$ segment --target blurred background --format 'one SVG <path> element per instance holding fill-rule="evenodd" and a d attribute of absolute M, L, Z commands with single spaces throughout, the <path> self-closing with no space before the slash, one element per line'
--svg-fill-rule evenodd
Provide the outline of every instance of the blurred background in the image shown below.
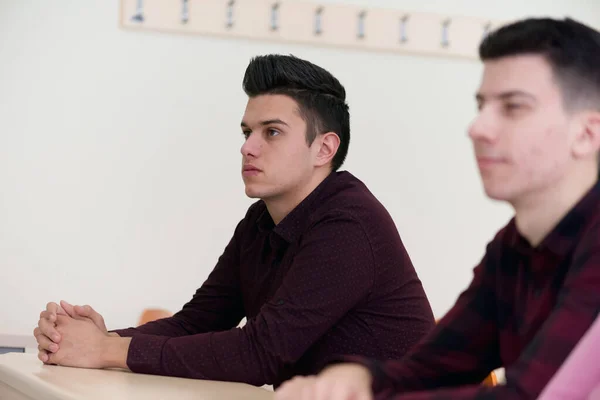
<path fill-rule="evenodd" d="M 0 335 L 30 335 L 46 302 L 64 299 L 76 304 L 89 304 L 104 315 L 109 329 L 135 325 L 144 308 L 159 307 L 176 312 L 205 280 L 251 202 L 244 194 L 240 171 L 242 137 L 239 126 L 247 99 L 241 88 L 242 76 L 251 56 L 269 53 L 295 54 L 328 69 L 346 86 L 351 114 L 352 141 L 345 168 L 364 181 L 391 213 L 427 292 L 437 318 L 442 317 L 469 282 L 487 244 L 512 215 L 508 206 L 485 199 L 465 130 L 476 112 L 474 97 L 482 69 L 478 60 L 363 51 L 352 49 L 122 29 L 119 25 L 119 0 L 59 0 L 48 2 L 33 0 L 0 0 Z M 570 16 L 600 28 L 600 3 L 583 0 L 503 0 L 401 0 L 325 1 L 321 3 L 348 4 L 504 20 L 533 16 Z"/>

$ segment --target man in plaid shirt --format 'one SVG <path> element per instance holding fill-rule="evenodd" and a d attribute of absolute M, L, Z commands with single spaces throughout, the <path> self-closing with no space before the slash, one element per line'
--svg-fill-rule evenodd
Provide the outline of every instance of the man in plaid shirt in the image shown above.
<path fill-rule="evenodd" d="M 434 330 L 401 360 L 383 362 L 356 357 L 344 357 L 314 377 L 298 377 L 284 384 L 276 393 L 276 400 L 362 400 L 373 399 L 416 400 L 475 399 L 536 399 L 597 316 L 600 308 L 600 184 L 598 180 L 598 151 L 600 147 L 600 33 L 573 20 L 527 19 L 500 28 L 484 39 L 478 50 L 485 70 L 477 96 L 479 112 L 469 131 L 484 188 L 489 198 L 510 202 L 516 215 L 492 240 L 481 263 L 475 268 L 473 281 Z M 492 387 L 479 384 L 487 375 L 499 366 L 506 369 L 506 383 Z"/>

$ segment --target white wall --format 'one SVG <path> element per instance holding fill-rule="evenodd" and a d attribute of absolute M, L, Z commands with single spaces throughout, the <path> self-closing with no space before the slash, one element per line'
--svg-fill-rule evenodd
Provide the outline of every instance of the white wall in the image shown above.
<path fill-rule="evenodd" d="M 475 62 L 379 54 L 189 36 L 122 31 L 117 26 L 118 0 L 64 1 L 1 0 L 0 11 L 0 333 L 29 334 L 46 302 L 62 299 L 91 304 L 104 314 L 110 328 L 134 325 L 142 309 L 154 305 L 176 311 L 203 282 L 250 202 L 244 195 L 239 172 L 241 137 L 238 127 L 246 99 L 241 90 L 241 77 L 251 56 L 271 52 L 292 53 L 328 68 L 346 85 L 351 108 L 353 136 L 346 168 L 365 181 L 392 213 L 438 317 L 446 311 L 471 278 L 471 270 L 481 257 L 485 244 L 512 213 L 507 207 L 489 202 L 482 194 L 465 129 L 476 110 L 472 99 L 482 68 Z M 490 1 L 355 0 L 365 5 L 508 19 L 529 15 L 571 15 L 600 27 L 600 4 L 581 0 Z"/>

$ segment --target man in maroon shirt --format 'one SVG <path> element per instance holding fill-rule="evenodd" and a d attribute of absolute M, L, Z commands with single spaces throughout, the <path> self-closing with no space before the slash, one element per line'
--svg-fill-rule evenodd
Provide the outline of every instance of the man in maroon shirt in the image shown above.
<path fill-rule="evenodd" d="M 335 77 L 320 67 L 294 57 L 270 55 L 251 60 L 242 84 L 249 98 L 241 126 L 245 140 L 242 149 L 242 172 L 246 195 L 259 200 L 249 208 L 211 274 L 189 302 L 174 316 L 137 327 L 108 332 L 100 315 L 90 308 L 51 303 L 42 314 L 34 334 L 38 340 L 41 360 L 46 363 L 93 368 L 122 367 L 137 372 L 203 379 L 237 381 L 258 385 L 279 384 L 295 375 L 312 374 L 340 355 L 351 354 L 386 359 L 399 358 L 434 327 L 433 315 L 423 289 L 390 215 L 362 183 L 348 172 L 337 172 L 346 157 L 350 132 L 345 90 Z M 242 327 L 237 327 L 244 316 L 248 322 Z"/>
<path fill-rule="evenodd" d="M 433 332 L 397 362 L 351 356 L 340 360 L 353 362 L 328 367 L 317 377 L 297 378 L 283 385 L 276 394 L 277 400 L 365 400 L 370 398 L 404 400 L 486 399 L 535 399 L 594 321 L 600 309 L 600 184 L 598 180 L 598 151 L 600 147 L 600 33 L 573 20 L 529 19 L 506 26 L 489 35 L 480 46 L 480 56 L 484 63 L 483 79 L 476 97 L 479 111 L 469 131 L 485 192 L 492 199 L 507 201 L 514 207 L 516 217 L 493 238 L 480 264 L 474 269 L 474 279 Z M 479 384 L 491 370 L 505 366 L 506 383 L 492 388 Z"/>

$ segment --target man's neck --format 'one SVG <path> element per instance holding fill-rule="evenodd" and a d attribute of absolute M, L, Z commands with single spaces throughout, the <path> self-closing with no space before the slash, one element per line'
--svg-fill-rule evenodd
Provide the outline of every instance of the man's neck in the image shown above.
<path fill-rule="evenodd" d="M 279 224 L 285 217 L 307 197 L 325 180 L 330 173 L 330 171 L 328 170 L 321 173 L 315 173 L 312 177 L 309 182 L 301 186 L 291 193 L 287 193 L 277 197 L 268 199 L 264 199 L 267 209 L 275 225 Z"/>
<path fill-rule="evenodd" d="M 598 181 L 598 176 L 597 172 L 585 172 L 577 174 L 570 174 L 570 177 L 564 177 L 560 183 L 543 192 L 537 193 L 524 200 L 514 205 L 516 217 L 515 218 L 518 231 L 526 238 L 532 247 L 538 246 L 544 239 L 569 212 L 585 195 L 594 185 Z"/>

